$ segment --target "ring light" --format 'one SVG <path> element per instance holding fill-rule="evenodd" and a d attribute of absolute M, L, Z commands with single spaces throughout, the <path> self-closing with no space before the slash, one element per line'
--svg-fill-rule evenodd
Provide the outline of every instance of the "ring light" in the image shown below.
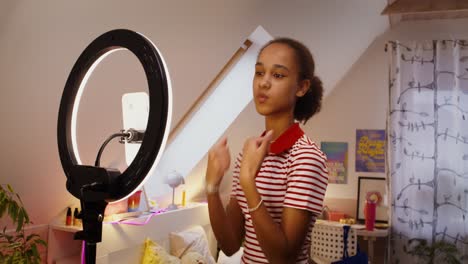
<path fill-rule="evenodd" d="M 81 54 L 72 69 L 66 83 L 62 96 L 59 110 L 57 132 L 59 153 L 62 166 L 67 178 L 66 187 L 69 192 L 80 200 L 83 214 L 83 231 L 75 233 L 75 238 L 85 240 L 87 246 L 85 252 L 91 254 L 86 257 L 86 263 L 94 263 L 96 244 L 101 241 L 104 210 L 108 202 L 121 200 L 129 196 L 144 184 L 147 177 L 154 169 L 158 162 L 165 145 L 170 127 L 172 107 L 172 91 L 169 74 L 164 60 L 156 46 L 146 37 L 136 32 L 122 29 L 107 32 L 95 39 Z M 141 145 L 133 161 L 124 172 L 120 173 L 118 170 L 91 166 L 81 164 L 76 142 L 76 122 L 80 99 L 87 81 L 92 72 L 102 59 L 111 53 L 121 49 L 127 49 L 135 55 L 143 66 L 148 83 L 149 93 L 149 113 L 147 125 Z"/>

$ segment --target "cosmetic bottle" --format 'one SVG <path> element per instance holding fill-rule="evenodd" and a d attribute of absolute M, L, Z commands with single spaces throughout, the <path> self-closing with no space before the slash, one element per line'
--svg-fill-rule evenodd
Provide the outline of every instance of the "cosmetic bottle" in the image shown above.
<path fill-rule="evenodd" d="M 72 224 L 72 212 L 70 207 L 67 208 L 66 219 L 66 225 L 69 226 Z"/>
<path fill-rule="evenodd" d="M 73 225 L 75 226 L 79 226 L 80 224 L 80 220 L 78 216 L 78 208 L 75 208 L 73 214 Z"/>
<path fill-rule="evenodd" d="M 181 203 L 182 207 L 185 207 L 186 205 L 186 192 L 185 187 L 182 191 L 182 199 Z"/>

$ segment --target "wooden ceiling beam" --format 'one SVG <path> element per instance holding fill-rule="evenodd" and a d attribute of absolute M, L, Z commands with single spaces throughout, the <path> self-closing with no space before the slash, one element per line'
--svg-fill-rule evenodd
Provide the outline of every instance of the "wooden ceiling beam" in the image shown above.
<path fill-rule="evenodd" d="M 397 0 L 392 3 L 389 3 L 386 8 L 382 11 L 382 15 L 406 14 L 413 13 L 439 12 L 454 11 L 464 11 L 468 10 L 468 0 Z"/>

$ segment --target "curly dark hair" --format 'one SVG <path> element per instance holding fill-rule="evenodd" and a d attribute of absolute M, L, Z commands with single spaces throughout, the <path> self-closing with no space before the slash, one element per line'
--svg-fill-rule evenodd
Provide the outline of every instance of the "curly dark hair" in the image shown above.
<path fill-rule="evenodd" d="M 315 75 L 315 64 L 313 56 L 307 47 L 299 41 L 289 38 L 282 37 L 280 38 L 276 38 L 270 41 L 261 48 L 259 54 L 268 46 L 275 43 L 284 44 L 290 47 L 294 50 L 299 68 L 299 72 L 298 81 L 301 82 L 308 79 L 310 81 L 310 85 L 309 89 L 305 95 L 297 98 L 296 104 L 294 110 L 294 117 L 297 121 L 305 123 L 315 114 L 319 112 L 321 108 L 323 93 L 323 87 L 321 79 Z"/>

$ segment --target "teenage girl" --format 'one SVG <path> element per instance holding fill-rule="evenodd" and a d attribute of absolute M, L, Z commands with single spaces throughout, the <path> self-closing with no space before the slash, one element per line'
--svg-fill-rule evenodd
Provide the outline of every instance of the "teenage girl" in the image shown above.
<path fill-rule="evenodd" d="M 305 122 L 320 110 L 323 91 L 322 82 L 315 74 L 315 63 L 309 50 L 300 42 L 287 38 L 278 38 L 269 42 L 261 49 L 256 62 L 253 83 L 253 94 L 257 112 L 265 117 L 265 132 L 259 137 L 248 138 L 245 142 L 242 152 L 235 161 L 231 198 L 226 208 L 223 207 L 218 190 L 223 176 L 230 166 L 230 156 L 226 137 L 216 143 L 209 152 L 206 176 L 206 190 L 211 224 L 220 248 L 228 256 L 238 251 L 240 247 L 245 247 L 241 263 L 310 263 L 309 256 L 311 241 L 311 232 L 316 218 L 321 212 L 328 180 L 325 156 L 318 146 L 305 135 L 297 122 Z"/>

